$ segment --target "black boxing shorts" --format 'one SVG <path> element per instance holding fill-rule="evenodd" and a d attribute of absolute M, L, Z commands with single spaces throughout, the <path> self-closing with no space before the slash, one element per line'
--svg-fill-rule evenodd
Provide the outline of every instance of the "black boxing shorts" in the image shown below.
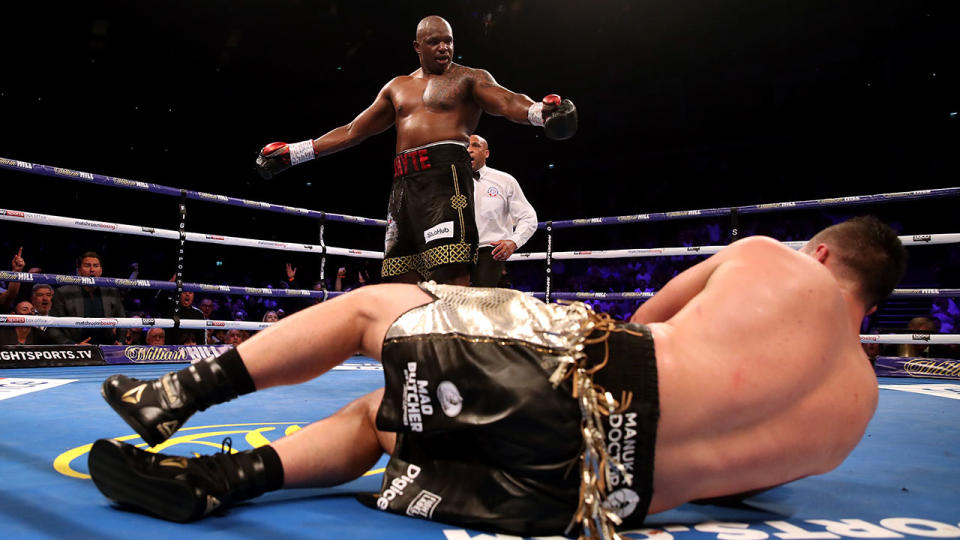
<path fill-rule="evenodd" d="M 586 448 L 581 431 L 582 413 L 568 377 L 554 387 L 549 377 L 583 348 L 591 365 L 599 364 L 609 349 L 608 362 L 593 376 L 594 382 L 618 398 L 623 390 L 634 393 L 627 409 L 604 417 L 605 449 L 634 479 L 628 487 L 619 469 L 609 466 L 604 507 L 622 518 L 622 527 L 639 527 L 645 518 L 652 494 L 653 464 L 659 408 L 656 365 L 652 336 L 643 325 L 616 323 L 630 332 L 617 331 L 595 344 L 588 344 L 596 315 L 584 303 L 546 304 L 517 291 L 438 285 L 432 282 L 420 286 L 436 300 L 405 313 L 390 326 L 384 341 L 382 357 L 386 388 L 377 418 L 377 429 L 398 433 L 396 445 L 385 472 L 380 493 L 360 498 L 366 504 L 386 511 L 483 530 L 526 536 L 563 534 L 573 521 L 580 503 L 582 457 Z"/>
<path fill-rule="evenodd" d="M 475 261 L 478 236 L 474 214 L 473 190 L 474 183 L 470 157 L 464 146 L 453 143 L 442 143 L 397 154 L 394 160 L 394 177 L 389 203 L 382 277 L 388 278 L 415 271 L 426 279 L 437 266 L 449 264 L 471 264 Z"/>

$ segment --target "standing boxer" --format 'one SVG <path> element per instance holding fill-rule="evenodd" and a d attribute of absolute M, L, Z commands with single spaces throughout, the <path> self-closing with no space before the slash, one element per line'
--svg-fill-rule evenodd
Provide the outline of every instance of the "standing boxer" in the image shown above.
<path fill-rule="evenodd" d="M 471 162 L 466 146 L 483 112 L 504 117 L 516 123 L 544 126 L 546 136 L 559 140 L 573 136 L 577 127 L 576 109 L 571 101 L 552 94 L 537 104 L 525 95 L 515 93 L 500 86 L 488 72 L 454 63 L 452 26 L 440 16 L 429 16 L 420 21 L 413 46 L 419 57 L 420 68 L 410 74 L 395 77 L 382 88 L 372 104 L 351 122 L 314 139 L 292 144 L 277 142 L 263 147 L 257 159 L 258 170 L 265 179 L 291 166 L 348 148 L 395 125 L 397 129 L 394 180 L 390 197 L 382 276 L 389 281 L 416 282 L 428 277 L 439 282 L 468 285 L 478 242 L 474 216 Z"/>

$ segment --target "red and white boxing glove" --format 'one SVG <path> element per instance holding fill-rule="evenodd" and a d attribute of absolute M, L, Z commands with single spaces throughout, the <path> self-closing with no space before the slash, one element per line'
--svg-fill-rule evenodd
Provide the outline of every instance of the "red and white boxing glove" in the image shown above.
<path fill-rule="evenodd" d="M 557 94 L 549 94 L 541 102 L 535 103 L 528 108 L 528 119 L 531 124 L 537 126 L 543 126 L 547 137 L 554 140 L 564 140 L 570 138 L 577 132 L 578 120 L 576 107 L 570 99 L 563 99 Z"/>
<path fill-rule="evenodd" d="M 297 143 L 289 144 L 282 142 L 276 142 L 268 144 L 260 151 L 256 160 L 256 168 L 260 175 L 267 180 L 271 179 L 274 174 L 281 172 L 292 166 L 316 158 L 312 139 Z"/>

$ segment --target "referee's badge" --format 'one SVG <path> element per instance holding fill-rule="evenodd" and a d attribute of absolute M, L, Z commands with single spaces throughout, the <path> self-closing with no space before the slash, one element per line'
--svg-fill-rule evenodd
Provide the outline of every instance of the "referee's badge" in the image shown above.
<path fill-rule="evenodd" d="M 488 186 L 487 192 L 488 196 L 492 197 L 496 197 L 500 194 L 499 193 L 498 189 L 494 186 L 490 186 L 489 188 Z"/>

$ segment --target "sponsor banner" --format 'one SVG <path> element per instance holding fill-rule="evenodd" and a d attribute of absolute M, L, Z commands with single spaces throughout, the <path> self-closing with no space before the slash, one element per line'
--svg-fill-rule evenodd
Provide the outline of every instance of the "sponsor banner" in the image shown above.
<path fill-rule="evenodd" d="M 880 356 L 876 358 L 875 371 L 877 376 L 890 377 L 929 378 L 941 379 L 960 380 L 960 360 L 931 358 L 913 358 Z"/>
<path fill-rule="evenodd" d="M 43 379 L 21 378 L 4 378 L 0 377 L 0 401 L 30 393 L 57 387 L 76 381 L 76 379 Z"/>
<path fill-rule="evenodd" d="M 218 356 L 230 349 L 231 345 L 201 346 L 176 346 L 172 345 L 156 346 L 134 345 L 128 346 L 118 345 L 101 346 L 104 361 L 108 364 L 172 363 L 191 363 L 212 356 Z"/>
<path fill-rule="evenodd" d="M 88 345 L 24 345 L 20 346 L 0 346 L 0 368 L 20 368 L 101 365 L 105 364 L 100 348 Z"/>

